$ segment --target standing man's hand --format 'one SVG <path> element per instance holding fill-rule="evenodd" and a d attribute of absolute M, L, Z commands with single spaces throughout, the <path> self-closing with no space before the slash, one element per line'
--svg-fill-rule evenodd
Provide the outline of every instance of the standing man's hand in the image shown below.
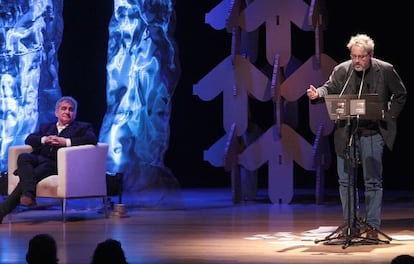
<path fill-rule="evenodd" d="M 311 86 L 310 84 L 309 89 L 307 89 L 307 95 L 310 100 L 314 100 L 318 98 L 319 96 L 317 92 L 315 87 L 312 84 Z"/>

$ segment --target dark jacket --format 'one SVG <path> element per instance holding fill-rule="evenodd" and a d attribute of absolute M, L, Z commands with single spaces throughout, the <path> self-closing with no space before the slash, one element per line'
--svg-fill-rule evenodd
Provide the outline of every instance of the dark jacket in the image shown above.
<path fill-rule="evenodd" d="M 70 138 L 72 146 L 88 144 L 97 144 L 98 140 L 93 128 L 93 127 L 90 123 L 78 121 L 74 121 L 59 133 L 57 132 L 56 122 L 51 123 L 41 124 L 39 130 L 27 136 L 25 143 L 33 147 L 33 153 L 42 155 L 51 159 L 56 160 L 57 156 L 57 151 L 61 146 L 59 147 L 47 145 L 41 143 L 41 139 L 43 136 L 56 135 L 67 138 Z"/>
<path fill-rule="evenodd" d="M 397 118 L 402 110 L 406 102 L 406 89 L 400 77 L 394 68 L 392 64 L 377 59 L 371 58 L 371 66 L 369 70 L 369 80 L 362 89 L 362 93 L 377 93 L 381 99 L 385 117 L 381 120 L 375 120 L 376 126 L 382 136 L 387 147 L 392 151 L 397 131 Z M 323 96 L 327 94 L 340 94 L 343 89 L 345 94 L 358 92 L 360 88 L 356 82 L 352 81 L 354 77 L 351 74 L 357 75 L 353 70 L 352 61 L 349 60 L 337 65 L 333 70 L 328 80 L 321 87 L 317 88 L 319 96 L 323 101 Z M 334 137 L 335 150 L 338 155 L 343 156 L 348 143 L 349 135 L 348 126 L 343 122 L 337 122 Z"/>

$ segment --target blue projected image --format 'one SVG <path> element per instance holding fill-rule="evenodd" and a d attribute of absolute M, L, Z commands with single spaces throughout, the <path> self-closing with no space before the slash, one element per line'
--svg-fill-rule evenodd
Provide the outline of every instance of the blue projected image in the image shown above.
<path fill-rule="evenodd" d="M 8 0 L 2 0 L 0 7 L 0 125 L 0 172 L 7 171 L 7 156 L 8 146 L 22 144 L 27 135 L 36 129 L 37 124 L 44 119 L 49 119 L 55 114 L 49 110 L 54 109 L 53 104 L 60 95 L 60 89 L 58 85 L 58 77 L 55 70 L 58 66 L 56 50 L 61 41 L 62 29 L 62 0 L 57 1 L 47 0 L 30 0 L 26 1 Z"/>
<path fill-rule="evenodd" d="M 100 141 L 109 143 L 108 174 L 124 173 L 124 190 L 137 192 L 150 188 L 163 188 L 179 185 L 170 171 L 164 164 L 164 156 L 169 144 L 169 123 L 171 111 L 171 98 L 179 77 L 180 71 L 177 50 L 172 35 L 175 24 L 173 5 L 171 0 L 159 1 L 135 1 L 115 0 L 113 15 L 110 22 L 107 69 L 107 109 L 100 132 Z"/>

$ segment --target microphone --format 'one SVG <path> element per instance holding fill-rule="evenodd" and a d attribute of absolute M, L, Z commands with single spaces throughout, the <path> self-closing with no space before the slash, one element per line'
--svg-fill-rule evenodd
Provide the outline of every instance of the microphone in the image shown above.
<path fill-rule="evenodd" d="M 352 70 L 343 87 L 339 95 L 339 97 L 342 96 L 342 95 L 344 92 L 347 86 L 354 71 L 354 69 L 352 69 Z"/>
<path fill-rule="evenodd" d="M 364 68 L 362 75 L 362 77 L 359 90 L 358 93 L 358 98 L 359 100 L 362 92 L 362 91 L 364 80 L 365 73 L 365 69 Z"/>

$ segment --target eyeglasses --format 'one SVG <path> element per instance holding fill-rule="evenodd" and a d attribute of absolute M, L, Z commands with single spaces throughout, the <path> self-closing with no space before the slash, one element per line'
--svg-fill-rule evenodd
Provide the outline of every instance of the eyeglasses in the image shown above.
<path fill-rule="evenodd" d="M 351 53 L 350 58 L 354 60 L 355 59 L 363 60 L 364 59 L 371 54 L 368 53 L 363 55 L 358 55 L 352 54 Z"/>

